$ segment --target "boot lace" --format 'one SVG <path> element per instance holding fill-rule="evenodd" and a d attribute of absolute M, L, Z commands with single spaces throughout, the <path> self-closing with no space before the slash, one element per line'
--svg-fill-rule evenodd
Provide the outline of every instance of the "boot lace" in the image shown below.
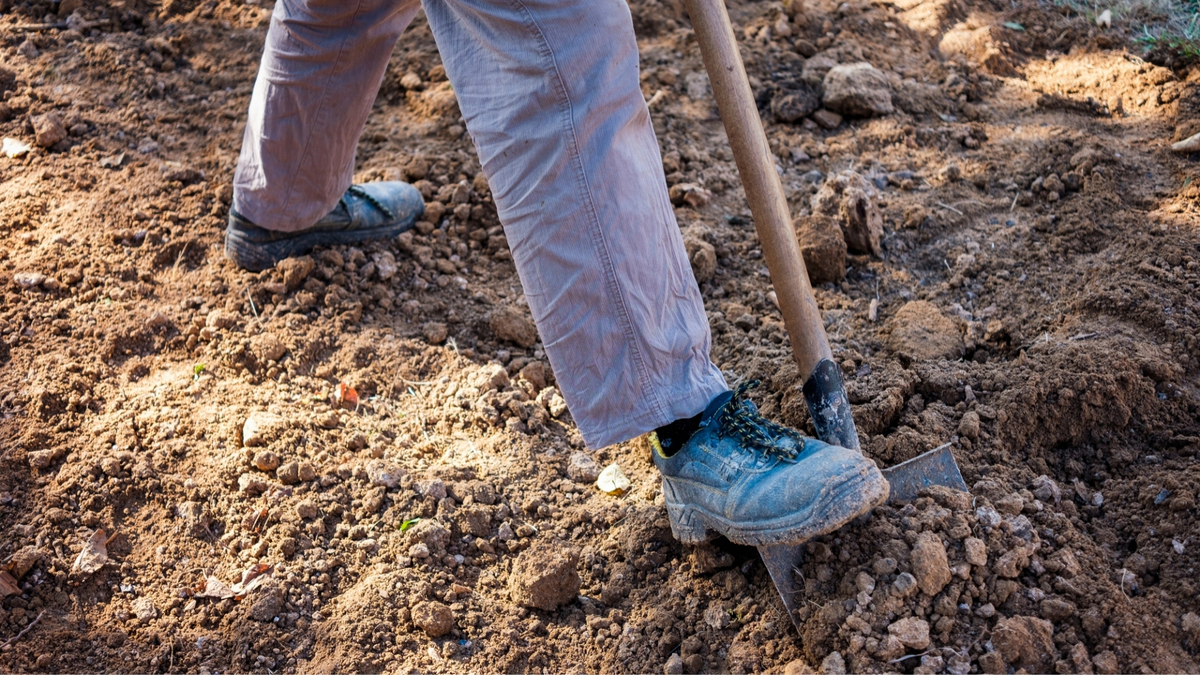
<path fill-rule="evenodd" d="M 748 391 L 759 386 L 761 381 L 752 380 L 736 386 L 731 399 L 718 414 L 719 429 L 722 436 L 734 436 L 750 447 L 769 457 L 776 457 L 787 462 L 794 462 L 804 446 L 804 437 L 797 431 L 764 418 L 746 397 Z M 779 442 L 786 439 L 795 440 L 795 446 Z"/>
<path fill-rule="evenodd" d="M 390 220 L 396 220 L 395 215 L 383 204 L 364 189 L 358 185 L 350 185 L 348 192 L 363 199 L 384 214 Z"/>

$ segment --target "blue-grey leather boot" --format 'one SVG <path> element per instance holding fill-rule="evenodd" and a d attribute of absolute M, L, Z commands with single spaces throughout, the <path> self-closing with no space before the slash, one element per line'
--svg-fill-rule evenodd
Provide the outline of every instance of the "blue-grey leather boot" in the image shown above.
<path fill-rule="evenodd" d="M 367 241 L 394 237 L 411 228 L 424 212 L 424 199 L 413 186 L 400 181 L 380 181 L 354 185 L 349 188 L 334 209 L 311 227 L 295 232 L 272 231 L 257 226 L 231 208 L 225 238 L 225 254 L 240 267 L 252 271 L 259 271 L 270 268 L 283 259 L 304 254 L 316 246 L 356 244 Z"/>
<path fill-rule="evenodd" d="M 663 476 L 663 492 L 673 534 L 683 543 L 700 543 L 720 534 L 736 544 L 759 546 L 796 543 L 833 531 L 885 501 L 889 485 L 873 462 L 855 451 L 825 443 L 763 418 L 744 392 L 758 384 L 753 381 L 715 398 L 702 415 L 699 429 L 675 454 L 666 457 L 653 434 L 654 462 Z"/>

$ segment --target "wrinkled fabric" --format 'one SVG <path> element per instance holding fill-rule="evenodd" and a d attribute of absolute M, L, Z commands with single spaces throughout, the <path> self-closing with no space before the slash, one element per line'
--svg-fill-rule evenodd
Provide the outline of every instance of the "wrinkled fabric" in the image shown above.
<path fill-rule="evenodd" d="M 559 387 L 588 446 L 601 448 L 697 413 L 728 386 L 710 359 L 711 340 L 707 320 L 667 193 L 658 146 L 639 84 L 638 51 L 627 4 L 622 0 L 425 0 L 424 8 L 469 133 L 490 186 L 524 291 Z M 355 145 L 380 84 L 393 44 L 418 9 L 415 0 L 308 1 L 279 0 L 272 18 L 235 181 L 235 209 L 267 229 L 300 230 L 329 211 L 351 182 Z"/>

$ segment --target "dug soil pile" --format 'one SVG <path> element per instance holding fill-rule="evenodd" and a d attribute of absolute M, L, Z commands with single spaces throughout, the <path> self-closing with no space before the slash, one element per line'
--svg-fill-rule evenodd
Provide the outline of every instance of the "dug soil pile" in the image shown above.
<path fill-rule="evenodd" d="M 754 550 L 721 544 L 682 548 L 670 535 L 656 474 L 639 442 L 589 452 L 572 424 L 533 327 L 497 216 L 426 24 L 420 17 L 397 48 L 359 150 L 358 178 L 413 180 L 427 198 L 426 220 L 399 241 L 321 251 L 257 275 L 236 270 L 220 252 L 243 121 L 270 9 L 226 0 L 0 1 L 0 134 L 7 139 L 0 161 L 0 542 L 0 669 L 9 672 L 806 672 L 1197 672 L 1200 668 L 1198 492 L 1200 488 L 1200 183 L 1194 156 L 1170 153 L 1170 144 L 1200 131 L 1200 69 L 1146 62 L 1125 49 L 1127 28 L 1099 29 L 1065 7 L 952 0 L 791 4 L 733 1 L 730 7 L 867 454 L 884 467 L 951 442 L 972 493 L 939 490 L 876 513 L 812 544 L 797 574 L 805 589 L 796 632 Z M 635 0 L 631 6 L 642 49 L 642 77 L 680 225 L 713 328 L 716 361 L 733 381 L 761 379 L 753 396 L 769 416 L 811 430 L 767 274 L 689 23 L 674 0 Z M 616 462 L 633 483 L 621 497 L 596 490 L 597 473 Z"/>

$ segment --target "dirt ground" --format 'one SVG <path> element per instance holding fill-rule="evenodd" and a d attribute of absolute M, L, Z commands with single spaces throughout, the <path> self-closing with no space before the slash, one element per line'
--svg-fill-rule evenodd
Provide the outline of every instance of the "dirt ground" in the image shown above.
<path fill-rule="evenodd" d="M 877 253 L 839 254 L 814 257 L 833 272 L 816 290 L 867 454 L 884 467 L 950 441 L 972 494 L 939 491 L 876 513 L 810 545 L 797 633 L 754 550 L 724 543 L 684 548 L 671 538 L 656 474 L 641 443 L 585 450 L 537 341 L 496 213 L 423 17 L 398 45 L 359 149 L 358 178 L 414 180 L 428 198 L 426 222 L 398 241 L 325 251 L 257 275 L 236 270 L 220 252 L 234 163 L 270 9 L 220 0 L 0 1 L 0 135 L 32 145 L 24 155 L 0 158 L 0 558 L 15 584 L 0 603 L 0 670 L 7 672 L 859 672 L 1200 672 L 1200 517 L 1200 300 L 1200 157 L 1171 154 L 1169 144 L 1200 131 L 1200 68 L 1144 61 L 1126 48 L 1130 25 L 1102 31 L 1064 7 L 968 0 L 729 3 L 794 215 L 807 216 L 842 185 L 883 228 Z M 676 0 L 633 0 L 647 94 L 680 222 L 713 326 L 715 359 L 731 380 L 762 379 L 752 396 L 770 416 L 811 431 L 785 334 L 692 32 Z M 839 121 L 816 108 L 826 70 L 865 60 L 880 71 L 891 92 L 891 113 Z M 614 462 L 632 479 L 632 490 L 617 498 L 592 486 L 597 470 Z"/>

